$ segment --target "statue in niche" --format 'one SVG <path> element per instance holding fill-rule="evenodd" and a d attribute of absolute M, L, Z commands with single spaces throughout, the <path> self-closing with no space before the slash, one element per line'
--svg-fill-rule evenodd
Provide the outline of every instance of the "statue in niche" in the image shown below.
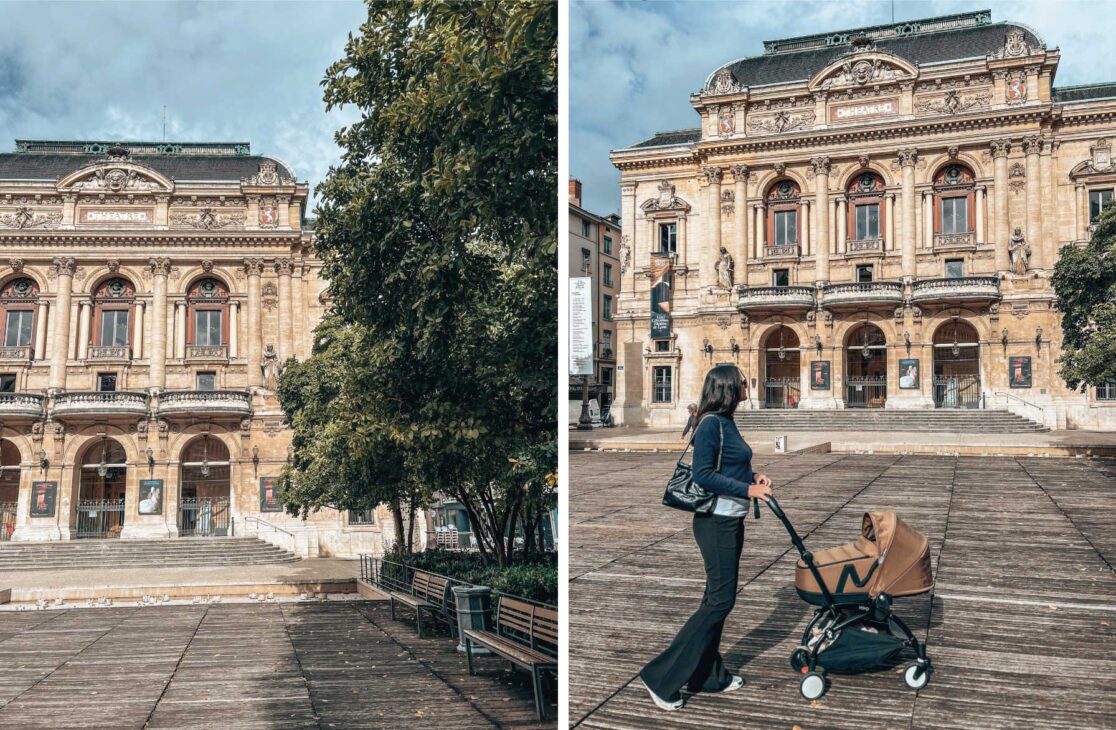
<path fill-rule="evenodd" d="M 279 356 L 273 344 L 268 343 L 265 348 L 262 358 L 262 366 L 264 378 L 264 386 L 268 389 L 273 391 L 277 389 L 281 366 L 279 360 Z"/>
<path fill-rule="evenodd" d="M 1009 253 L 1011 269 L 1014 274 L 1019 275 L 1025 275 L 1030 267 L 1030 260 L 1032 253 L 1031 246 L 1026 241 L 1021 229 L 1016 227 L 1010 240 Z"/>
<path fill-rule="evenodd" d="M 728 290 L 732 290 L 734 275 L 734 262 L 732 257 L 724 246 L 721 246 L 719 257 L 715 265 L 718 286 L 723 289 Z"/>

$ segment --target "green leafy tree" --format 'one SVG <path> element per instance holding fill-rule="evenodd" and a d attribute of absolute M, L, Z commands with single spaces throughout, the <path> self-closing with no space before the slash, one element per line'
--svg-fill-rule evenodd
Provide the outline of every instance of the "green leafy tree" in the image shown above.
<path fill-rule="evenodd" d="M 1096 229 L 1089 243 L 1083 247 L 1069 245 L 1062 247 L 1052 280 L 1056 295 L 1056 307 L 1062 314 L 1062 352 L 1060 374 L 1071 388 L 1116 381 L 1116 205 L 1107 205 L 1098 221 Z"/>
<path fill-rule="evenodd" d="M 399 464 L 401 476 L 459 499 L 470 514 L 483 553 L 503 565 L 513 560 L 516 534 L 539 529 L 540 503 L 549 499 L 557 452 L 557 3 L 524 1 L 460 3 L 422 0 L 371 3 L 360 33 L 350 38 L 343 58 L 329 68 L 323 83 L 326 107 L 357 106 L 362 118 L 336 135 L 343 158 L 319 187 L 317 244 L 340 321 L 360 326 L 364 334 L 351 346 L 361 361 L 351 414 L 358 421 L 337 425 L 392 445 L 378 455 Z M 312 504 L 324 496 L 324 481 L 305 481 L 297 462 L 288 496 L 294 504 Z"/>

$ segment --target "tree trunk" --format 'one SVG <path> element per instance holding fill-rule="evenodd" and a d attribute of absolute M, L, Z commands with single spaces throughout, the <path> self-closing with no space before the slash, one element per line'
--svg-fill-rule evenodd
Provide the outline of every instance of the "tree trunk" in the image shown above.
<path fill-rule="evenodd" d="M 410 554 L 414 552 L 414 531 L 416 515 L 416 509 L 413 498 L 412 499 L 408 511 L 407 553 Z"/>
<path fill-rule="evenodd" d="M 391 503 L 391 509 L 397 542 L 407 554 L 411 554 L 409 548 L 404 539 L 404 525 L 401 507 L 399 502 L 396 500 Z"/>

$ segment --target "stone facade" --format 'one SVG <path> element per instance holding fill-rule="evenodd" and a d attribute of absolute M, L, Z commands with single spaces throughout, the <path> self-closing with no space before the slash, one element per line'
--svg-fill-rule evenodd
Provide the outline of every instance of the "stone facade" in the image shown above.
<path fill-rule="evenodd" d="M 697 400 L 706 370 L 719 362 L 735 362 L 750 381 L 749 407 L 888 408 L 980 407 L 1012 410 L 1054 428 L 1116 428 L 1116 387 L 1070 392 L 1057 375 L 1061 335 L 1050 278 L 1061 247 L 1087 243 L 1092 215 L 1116 187 L 1111 141 L 1116 138 L 1116 84 L 1053 88 L 1060 53 L 1023 25 L 993 22 L 986 11 L 764 43 L 766 54 L 717 68 L 690 100 L 701 121 L 698 129 L 667 132 L 611 155 L 621 173 L 622 229 L 631 236 L 633 263 L 623 275 L 617 318 L 619 370 L 614 417 L 627 424 L 680 425 L 686 402 Z M 652 259 L 664 256 L 671 260 L 670 335 L 652 338 L 649 324 Z M 676 249 L 663 252 L 660 228 L 668 224 L 677 230 Z"/>
<path fill-rule="evenodd" d="M 16 152 L 0 156 L 0 391 L 0 446 L 5 442 L 0 512 L 16 503 L 12 540 L 68 540 L 96 531 L 123 538 L 165 538 L 185 534 L 254 534 L 305 555 L 350 555 L 381 550 L 383 514 L 356 516 L 324 509 L 303 522 L 264 503 L 261 479 L 278 476 L 288 457 L 290 435 L 273 389 L 284 360 L 309 356 L 314 327 L 330 304 L 305 217 L 308 189 L 281 161 L 251 155 L 247 144 L 171 144 L 17 141 Z M 119 509 L 108 528 L 104 517 Z"/>

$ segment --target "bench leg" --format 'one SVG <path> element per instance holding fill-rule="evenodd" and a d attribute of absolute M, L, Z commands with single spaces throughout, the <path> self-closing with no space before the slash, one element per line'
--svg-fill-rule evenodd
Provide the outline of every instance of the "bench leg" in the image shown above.
<path fill-rule="evenodd" d="M 416 617 L 418 638 L 421 639 L 423 638 L 423 625 L 422 623 L 423 609 L 421 606 L 416 608 Z"/>
<path fill-rule="evenodd" d="M 468 667 L 470 675 L 475 675 L 471 642 L 469 638 L 465 637 L 464 641 L 466 649 Z"/>
<path fill-rule="evenodd" d="M 546 721 L 546 709 L 544 706 L 544 702 L 542 690 L 541 672 L 538 667 L 532 667 L 533 682 L 533 686 L 535 705 L 538 719 L 541 723 Z"/>
<path fill-rule="evenodd" d="M 395 607 L 395 601 L 394 597 L 390 597 L 390 602 L 391 618 L 394 622 L 396 620 Z"/>

